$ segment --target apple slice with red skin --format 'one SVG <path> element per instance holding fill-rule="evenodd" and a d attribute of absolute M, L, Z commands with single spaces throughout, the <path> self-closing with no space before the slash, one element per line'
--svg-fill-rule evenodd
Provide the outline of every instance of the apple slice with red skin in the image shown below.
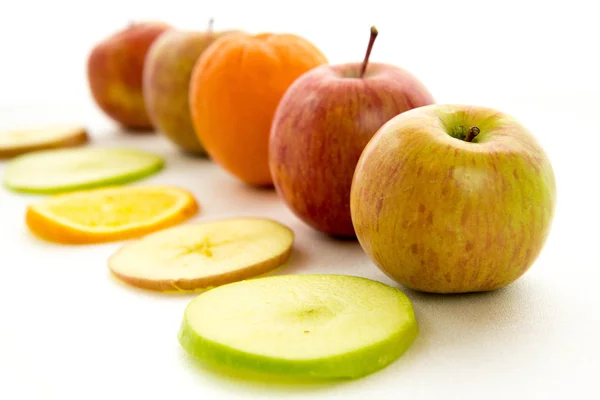
<path fill-rule="evenodd" d="M 80 146 L 89 142 L 89 136 L 86 128 L 76 125 L 54 124 L 49 125 L 12 129 L 0 132 L 0 159 L 7 159 L 35 151 Z"/>
<path fill-rule="evenodd" d="M 233 218 L 182 225 L 151 234 L 139 240 L 126 245 L 110 257 L 108 263 L 110 271 L 122 280 L 133 286 L 164 292 L 201 290 L 262 275 L 284 264 L 291 255 L 294 238 L 294 232 L 286 226 L 274 220 L 252 217 L 254 218 Z"/>

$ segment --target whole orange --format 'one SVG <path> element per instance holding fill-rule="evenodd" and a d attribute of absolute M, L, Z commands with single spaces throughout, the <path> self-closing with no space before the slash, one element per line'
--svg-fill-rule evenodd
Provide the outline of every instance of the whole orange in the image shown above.
<path fill-rule="evenodd" d="M 190 109 L 195 131 L 212 160 L 242 181 L 253 186 L 272 186 L 273 182 L 269 169 L 268 156 L 270 128 L 277 105 L 287 89 L 299 76 L 317 66 L 329 62 L 324 54 L 308 40 L 293 34 L 264 33 L 256 35 L 245 33 L 236 33 L 219 38 L 204 52 L 195 65 L 190 82 Z"/>

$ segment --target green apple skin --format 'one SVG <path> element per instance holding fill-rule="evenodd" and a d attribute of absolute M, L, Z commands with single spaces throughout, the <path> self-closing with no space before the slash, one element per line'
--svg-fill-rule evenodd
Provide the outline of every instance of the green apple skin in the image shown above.
<path fill-rule="evenodd" d="M 398 289 L 379 282 L 360 277 L 330 274 L 302 274 L 271 276 L 232 283 L 212 290 L 227 290 L 235 286 L 248 288 L 234 293 L 248 295 L 258 293 L 248 302 L 263 303 L 244 307 L 253 309 L 240 311 L 237 319 L 242 326 L 247 318 L 248 330 L 242 333 L 252 340 L 258 334 L 253 328 L 267 329 L 276 337 L 269 345 L 270 353 L 276 353 L 281 346 L 285 344 L 287 356 L 278 357 L 247 352 L 210 339 L 198 333 L 192 325 L 190 312 L 198 298 L 192 301 L 186 309 L 178 334 L 178 340 L 184 350 L 210 366 L 231 376 L 271 381 L 276 379 L 290 382 L 353 379 L 360 378 L 383 369 L 394 362 L 408 350 L 417 338 L 419 330 L 412 304 L 406 295 Z M 369 299 L 374 308 L 367 318 L 363 313 L 357 320 L 387 318 L 386 323 L 396 319 L 398 324 L 394 333 L 384 339 L 351 351 L 319 358 L 314 357 L 298 358 L 289 355 L 291 346 L 295 353 L 293 340 L 288 344 L 275 333 L 281 331 L 284 338 L 303 327 L 303 318 L 320 318 L 319 311 L 312 313 L 301 313 L 311 306 L 311 293 L 318 293 L 319 303 L 317 307 L 326 315 L 336 311 L 339 302 L 356 302 L 363 296 L 363 305 Z M 231 317 L 229 310 L 240 304 L 240 298 L 236 296 L 221 296 L 220 302 L 227 316 Z M 344 329 L 348 329 L 342 320 L 333 318 L 330 326 L 338 324 L 340 337 L 330 336 L 331 341 L 344 341 Z M 259 310 L 265 307 L 265 302 L 278 311 L 270 316 L 261 314 Z M 365 327 L 364 335 L 369 338 L 368 329 L 358 322 L 351 328 L 358 332 Z M 203 318 L 200 325 L 214 323 L 210 318 Z M 348 291 L 347 287 L 354 287 L 354 292 Z M 249 289 L 256 285 L 258 289 Z M 285 291 L 284 295 L 276 295 Z"/>
<path fill-rule="evenodd" d="M 409 111 L 390 120 L 380 129 L 366 147 L 357 165 L 351 192 L 351 213 L 359 242 L 367 254 L 384 273 L 406 287 L 425 292 L 442 293 L 459 293 L 489 291 L 507 286 L 523 275 L 537 258 L 549 234 L 555 210 L 556 196 L 555 177 L 549 158 L 530 131 L 514 118 L 495 109 L 465 105 L 432 105 Z M 466 131 L 476 125 L 481 131 L 471 142 L 463 141 Z"/>
<path fill-rule="evenodd" d="M 212 366 L 225 371 L 227 375 L 236 375 L 266 380 L 277 379 L 296 381 L 303 381 L 333 379 L 357 379 L 383 369 L 402 356 L 415 340 L 418 334 L 418 329 L 415 325 L 411 325 L 411 331 L 399 333 L 385 341 L 374 345 L 370 352 L 359 351 L 334 357 L 312 360 L 288 360 L 265 356 L 260 356 L 231 348 L 198 335 L 184 320 L 180 329 L 179 336 L 180 345 L 189 353 L 195 355 Z"/>
<path fill-rule="evenodd" d="M 369 63 L 364 76 L 360 78 L 361 62 L 337 65 L 324 65 L 307 72 L 292 84 L 283 97 L 276 111 L 271 130 L 269 157 L 270 167 L 276 190 L 295 215 L 313 228 L 328 235 L 354 238 L 355 234 L 350 213 L 350 191 L 355 167 L 364 147 L 379 128 L 391 118 L 410 109 L 434 103 L 434 99 L 426 87 L 410 73 L 396 66 L 380 63 Z"/>
<path fill-rule="evenodd" d="M 123 185 L 144 179 L 153 175 L 164 169 L 165 161 L 162 156 L 135 149 L 117 148 L 71 148 L 67 149 L 56 149 L 42 150 L 18 156 L 7 163 L 4 174 L 3 185 L 11 191 L 24 194 L 51 195 L 110 186 L 118 186 Z M 41 157 L 47 158 L 46 164 L 52 171 L 53 160 L 64 160 L 79 153 L 84 154 L 89 153 L 88 160 L 93 163 L 102 163 L 105 159 L 107 170 L 115 172 L 89 179 L 83 179 L 77 182 L 57 184 L 49 182 L 44 186 L 30 184 L 22 179 L 21 172 L 22 167 Z M 120 172 L 114 162 L 115 159 L 122 162 L 126 161 L 129 167 Z M 67 168 L 61 173 L 69 173 L 69 169 L 79 169 L 75 163 Z M 35 164 L 25 169 L 36 168 Z"/>
<path fill-rule="evenodd" d="M 189 107 L 188 94 L 191 74 L 196 61 L 204 51 L 208 47 L 218 38 L 231 31 L 190 31 L 173 29 L 160 36 L 152 45 L 146 59 L 143 80 L 143 90 L 147 111 L 155 127 L 183 152 L 200 156 L 206 156 L 206 151 L 194 132 Z"/>

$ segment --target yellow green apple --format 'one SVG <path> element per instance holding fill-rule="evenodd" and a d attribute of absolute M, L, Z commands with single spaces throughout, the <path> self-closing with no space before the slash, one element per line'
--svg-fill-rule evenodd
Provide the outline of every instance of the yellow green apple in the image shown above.
<path fill-rule="evenodd" d="M 196 61 L 208 46 L 215 40 L 234 31 L 213 31 L 211 19 L 207 31 L 197 31 L 173 29 L 163 35 L 154 42 L 149 51 L 144 70 L 143 83 L 143 92 L 148 113 L 158 131 L 162 133 L 175 145 L 181 150 L 187 153 L 199 155 L 206 155 L 206 151 L 195 133 L 190 114 L 189 99 L 189 87 L 191 74 Z"/>
<path fill-rule="evenodd" d="M 456 293 L 486 291 L 502 288 L 520 278 L 532 265 L 543 248 L 550 231 L 556 204 L 556 186 L 554 172 L 548 156 L 534 135 L 517 119 L 498 110 L 479 106 L 446 104 L 427 106 L 408 111 L 391 119 L 377 132 L 366 147 L 357 165 L 351 189 L 351 213 L 358 240 L 367 254 L 382 271 L 400 284 L 419 291 L 441 293 Z"/>

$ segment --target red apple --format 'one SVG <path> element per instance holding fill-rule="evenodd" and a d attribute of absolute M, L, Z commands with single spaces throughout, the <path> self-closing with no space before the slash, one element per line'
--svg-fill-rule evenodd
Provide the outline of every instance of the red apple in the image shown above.
<path fill-rule="evenodd" d="M 350 211 L 350 190 L 355 167 L 364 148 L 371 138 L 382 125 L 394 116 L 417 107 L 433 104 L 434 100 L 427 88 L 409 72 L 393 65 L 367 62 L 378 31 L 373 26 L 364 62 L 318 66 L 300 77 L 290 86 L 281 100 L 275 114 L 271 129 L 269 158 L 275 189 L 295 215 L 318 231 L 334 236 L 355 237 Z"/>
<path fill-rule="evenodd" d="M 146 55 L 152 43 L 163 33 L 171 27 L 167 24 L 162 22 L 140 22 L 131 24 L 125 28 L 112 34 L 94 46 L 88 58 L 87 69 L 88 80 L 91 93 L 96 103 L 105 114 L 127 129 L 134 131 L 155 129 L 149 117 L 144 103 L 142 78 Z"/>

